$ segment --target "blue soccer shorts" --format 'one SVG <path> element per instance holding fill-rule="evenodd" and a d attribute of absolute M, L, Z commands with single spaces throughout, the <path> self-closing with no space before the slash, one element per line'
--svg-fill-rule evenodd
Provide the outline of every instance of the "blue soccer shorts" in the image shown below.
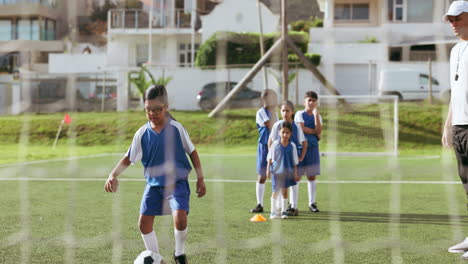
<path fill-rule="evenodd" d="M 257 175 L 259 175 L 263 177 L 266 177 L 267 160 L 268 150 L 268 145 L 259 143 L 258 145 L 257 152 L 256 169 Z"/>
<path fill-rule="evenodd" d="M 272 172 L 272 191 L 277 192 L 278 192 L 282 189 L 280 188 L 288 188 L 297 184 L 292 173 L 288 175 L 284 174 L 273 174 Z"/>
<path fill-rule="evenodd" d="M 166 186 L 151 186 L 147 184 L 145 188 L 141 202 L 140 210 L 140 214 L 145 215 L 167 215 L 171 214 L 175 210 L 184 210 L 189 214 L 190 189 L 189 184 L 187 180 L 178 180 L 176 184 L 170 187 Z"/>
<path fill-rule="evenodd" d="M 318 146 L 311 146 L 313 147 L 308 147 L 303 161 L 299 163 L 298 168 L 298 175 L 300 176 L 304 175 L 309 176 L 315 176 L 320 175 L 320 154 Z"/>

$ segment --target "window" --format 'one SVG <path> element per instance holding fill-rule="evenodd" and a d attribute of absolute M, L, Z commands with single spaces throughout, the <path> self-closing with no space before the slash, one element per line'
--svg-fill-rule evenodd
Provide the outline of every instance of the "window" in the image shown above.
<path fill-rule="evenodd" d="M 137 44 L 136 47 L 136 65 L 139 66 L 140 66 L 148 61 L 148 44 Z"/>
<path fill-rule="evenodd" d="M 419 79 L 419 81 L 420 85 L 429 85 L 429 76 L 425 74 L 420 74 Z M 437 85 L 439 85 L 439 83 L 436 78 L 431 78 L 432 80 L 432 84 Z"/>
<path fill-rule="evenodd" d="M 35 20 L 31 20 L 31 40 L 39 40 L 40 38 L 40 31 L 39 22 L 36 18 Z"/>
<path fill-rule="evenodd" d="M 400 47 L 391 47 L 389 50 L 389 60 L 392 61 L 402 61 L 402 48 Z"/>
<path fill-rule="evenodd" d="M 0 5 L 19 4 L 27 3 L 36 4 L 40 4 L 52 7 L 56 7 L 57 5 L 57 1 L 55 0 L 0 0 Z"/>
<path fill-rule="evenodd" d="M 42 25 L 40 25 L 40 20 L 36 19 L 20 19 L 17 21 L 16 30 L 16 34 L 12 33 L 17 37 L 12 39 L 29 40 L 45 40 L 46 36 L 44 35 L 44 31 L 41 32 L 41 28 L 44 28 L 44 21 L 41 22 Z"/>
<path fill-rule="evenodd" d="M 354 3 L 350 4 L 346 3 L 336 3 L 335 6 L 334 13 L 335 11 L 334 18 L 336 20 L 356 20 L 365 21 L 370 19 L 370 10 L 369 3 Z"/>
<path fill-rule="evenodd" d="M 406 0 L 388 0 L 388 19 L 391 21 L 406 21 L 405 4 Z M 432 11 L 431 14 L 432 16 Z"/>
<path fill-rule="evenodd" d="M 17 35 L 18 39 L 23 40 L 30 40 L 31 38 L 31 21 L 26 19 L 21 19 L 17 21 Z"/>
<path fill-rule="evenodd" d="M 42 37 L 43 39 L 48 40 L 55 40 L 56 38 L 56 33 L 55 35 L 56 29 L 56 23 L 54 20 L 46 19 L 45 22 L 45 33 Z"/>
<path fill-rule="evenodd" d="M 12 25 L 11 20 L 0 20 L 0 41 L 12 40 Z"/>
<path fill-rule="evenodd" d="M 434 1 L 422 0 L 413 0 L 411 1 L 407 1 L 407 7 L 406 22 L 416 22 L 414 23 L 423 22 L 432 22 L 433 20 Z M 439 20 L 439 18 L 437 18 L 437 23 Z"/>
<path fill-rule="evenodd" d="M 179 46 L 179 65 L 182 67 L 187 67 L 191 66 L 192 61 L 190 60 L 192 59 L 191 56 L 192 55 L 191 50 L 191 43 L 180 43 Z M 199 44 L 195 44 L 194 50 L 195 48 L 195 54 L 194 58 L 196 58 L 197 52 L 197 51 L 199 48 Z"/>
<path fill-rule="evenodd" d="M 416 46 L 411 46 L 410 51 L 410 61 L 428 61 L 430 57 L 432 61 L 436 60 L 436 49 L 435 45 L 414 45 Z"/>

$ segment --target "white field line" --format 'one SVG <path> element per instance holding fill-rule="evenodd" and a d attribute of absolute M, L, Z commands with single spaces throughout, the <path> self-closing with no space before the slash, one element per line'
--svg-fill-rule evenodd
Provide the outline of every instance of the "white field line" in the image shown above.
<path fill-rule="evenodd" d="M 56 162 L 71 161 L 83 159 L 89 159 L 102 157 L 117 156 L 122 156 L 126 153 L 104 153 L 92 155 L 62 158 L 42 160 L 30 161 L 26 162 L 12 163 L 0 164 L 0 168 L 16 167 L 29 165 L 49 163 Z M 255 157 L 255 154 L 200 154 L 200 156 L 205 157 Z M 439 159 L 442 157 L 438 155 L 428 156 L 420 155 L 422 156 L 405 156 L 397 158 L 400 160 L 410 160 L 433 159 Z M 368 156 L 365 157 L 361 156 L 354 156 L 352 155 L 345 158 L 359 158 L 360 160 L 364 160 L 368 159 L 372 160 L 379 159 L 386 159 L 389 157 L 383 156 L 372 156 L 374 157 Z"/>
<path fill-rule="evenodd" d="M 428 184 L 451 185 L 460 184 L 460 181 L 328 181 L 324 180 L 324 181 L 317 180 L 317 183 L 326 184 Z M 98 182 L 102 181 L 104 182 L 107 178 L 39 178 L 12 177 L 8 178 L 0 178 L 0 181 L 63 181 L 67 182 L 72 181 L 87 181 L 92 182 L 96 181 Z M 205 179 L 205 182 L 232 183 L 255 183 L 255 180 L 244 180 L 222 179 Z M 123 178 L 118 181 L 135 182 L 143 182 L 147 180 L 143 179 L 127 179 Z M 306 181 L 301 181 L 302 184 L 306 184 Z M 188 180 L 192 182 L 196 182 L 196 180 Z"/>

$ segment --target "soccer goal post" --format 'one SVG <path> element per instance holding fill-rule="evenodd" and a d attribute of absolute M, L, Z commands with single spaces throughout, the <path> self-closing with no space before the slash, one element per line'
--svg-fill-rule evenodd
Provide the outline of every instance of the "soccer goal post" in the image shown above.
<path fill-rule="evenodd" d="M 319 141 L 320 149 L 322 155 L 342 155 L 373 156 L 398 155 L 398 96 L 365 96 L 351 95 L 349 96 L 319 96 L 319 108 L 323 122 L 323 126 Z"/>

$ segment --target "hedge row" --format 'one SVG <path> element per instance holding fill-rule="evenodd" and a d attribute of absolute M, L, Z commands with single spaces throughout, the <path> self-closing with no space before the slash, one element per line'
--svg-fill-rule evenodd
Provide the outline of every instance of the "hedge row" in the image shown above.
<path fill-rule="evenodd" d="M 214 66 L 220 63 L 223 64 L 232 65 L 255 64 L 261 57 L 259 35 L 258 33 L 240 33 L 220 31 L 214 34 L 200 46 L 196 56 L 195 65 L 198 67 L 205 67 Z M 289 35 L 298 48 L 304 53 L 306 53 L 309 41 L 309 35 L 304 32 L 290 32 Z M 264 34 L 264 38 L 265 50 L 268 50 L 281 35 L 278 33 L 271 33 L 269 34 Z M 320 55 L 316 54 L 306 54 L 313 64 L 318 65 L 320 61 Z M 225 46 L 225 58 L 219 56 L 223 53 L 218 54 L 218 46 L 220 47 Z M 299 58 L 289 55 L 290 62 L 297 62 Z M 292 51 L 288 52 L 292 55 Z"/>

